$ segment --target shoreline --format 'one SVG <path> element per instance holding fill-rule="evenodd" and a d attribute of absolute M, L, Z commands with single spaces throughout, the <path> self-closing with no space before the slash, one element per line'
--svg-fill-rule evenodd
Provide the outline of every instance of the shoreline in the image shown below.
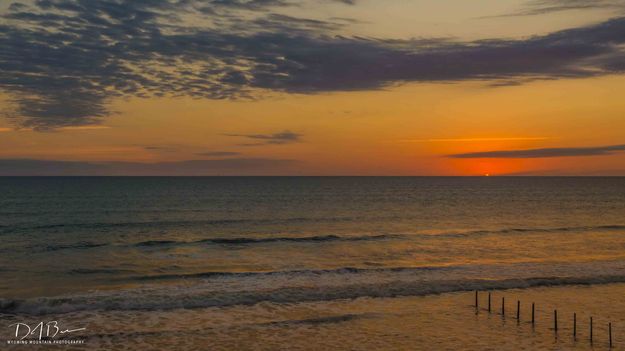
<path fill-rule="evenodd" d="M 82 311 L 50 316 L 58 319 L 68 326 L 87 326 L 85 346 L 91 349 L 125 348 L 167 349 L 167 345 L 186 345 L 189 350 L 202 345 L 215 349 L 268 350 L 282 349 L 286 344 L 291 349 L 313 350 L 321 348 L 374 350 L 379 349 L 423 349 L 452 350 L 461 347 L 467 350 L 533 350 L 590 349 L 587 341 L 587 320 L 590 315 L 595 317 L 594 347 L 601 349 L 607 345 L 607 322 L 613 322 L 614 350 L 625 346 L 625 283 L 608 283 L 597 285 L 576 285 L 504 289 L 492 291 L 493 313 L 486 312 L 486 294 L 480 294 L 480 308 L 477 313 L 473 305 L 474 295 L 473 291 L 453 292 L 423 296 L 345 299 L 339 300 L 291 303 L 261 302 L 257 304 L 165 310 L 136 310 Z M 573 311 L 578 315 L 578 341 L 572 340 L 571 319 Z M 552 329 L 552 311 L 557 308 L 560 318 L 557 336 Z M 536 323 L 533 327 L 529 321 L 531 302 L 536 303 Z M 40 316 L 4 316 L 0 318 L 5 322 L 23 318 L 35 320 Z M 501 299 L 506 296 L 506 316 L 502 317 L 499 311 Z M 516 300 L 521 301 L 521 321 L 516 320 Z"/>
<path fill-rule="evenodd" d="M 0 298 L 0 315 L 20 315 L 31 316 L 89 311 L 159 310 L 198 309 L 215 307 L 248 306 L 265 303 L 286 304 L 325 302 L 371 298 L 425 297 L 435 295 L 472 292 L 477 291 L 499 291 L 543 288 L 598 286 L 614 284 L 625 284 L 625 275 L 607 275 L 584 277 L 545 277 L 513 278 L 496 280 L 492 279 L 441 280 L 423 281 L 417 279 L 409 281 L 391 280 L 374 283 L 342 284 L 330 281 L 322 285 L 309 281 L 293 285 L 279 286 L 277 281 L 255 282 L 258 286 L 246 286 L 247 290 L 237 290 L 227 284 L 217 289 L 213 287 L 220 280 L 212 279 L 199 279 L 193 282 L 187 281 L 147 285 L 118 289 L 108 289 L 96 290 L 80 293 L 28 298 Z M 277 285 L 269 287 L 273 282 Z M 291 283 L 288 278 L 285 283 Z"/>

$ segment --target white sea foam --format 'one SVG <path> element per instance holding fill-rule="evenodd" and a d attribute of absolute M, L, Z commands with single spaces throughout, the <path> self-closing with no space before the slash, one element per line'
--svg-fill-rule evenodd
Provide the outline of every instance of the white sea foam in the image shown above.
<path fill-rule="evenodd" d="M 402 269 L 370 272 L 353 270 L 337 271 L 324 273 L 314 272 L 285 273 L 281 276 L 272 275 L 231 277 L 225 280 L 218 277 L 207 279 L 199 279 L 183 285 L 163 286 L 152 285 L 139 288 L 111 291 L 103 291 L 54 297 L 45 297 L 29 299 L 0 299 L 0 313 L 36 315 L 98 310 L 159 310 L 188 309 L 242 305 L 251 305 L 263 302 L 282 303 L 295 303 L 364 298 L 389 298 L 405 296 L 420 296 L 461 291 L 524 288 L 547 286 L 603 284 L 625 282 L 625 274 L 615 275 L 530 277 L 503 279 L 448 279 L 432 280 L 412 270 Z M 309 280 L 312 275 L 318 276 L 317 280 Z M 467 276 L 474 275 L 467 269 Z M 450 273 L 450 277 L 460 275 Z"/>

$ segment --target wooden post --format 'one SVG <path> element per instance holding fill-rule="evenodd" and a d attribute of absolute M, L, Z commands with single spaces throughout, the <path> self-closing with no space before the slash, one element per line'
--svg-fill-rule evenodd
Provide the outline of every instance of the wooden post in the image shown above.
<path fill-rule="evenodd" d="M 505 297 L 502 297 L 501 313 L 503 317 L 504 315 L 505 317 Z"/>
<path fill-rule="evenodd" d="M 554 310 L 554 330 L 557 334 L 558 328 L 558 321 L 557 310 Z"/>
<path fill-rule="evenodd" d="M 488 296 L 488 311 L 490 314 L 491 310 L 491 294 L 489 291 Z"/>
<path fill-rule="evenodd" d="M 593 317 L 590 317 L 590 341 L 592 344 L 593 340 Z"/>
<path fill-rule="evenodd" d="M 517 300 L 517 313 L 516 315 L 517 321 L 520 321 L 520 302 L 521 301 Z"/>
<path fill-rule="evenodd" d="M 532 316 L 531 321 L 532 319 L 532 325 L 534 325 L 535 321 L 535 303 L 532 303 Z"/>
<path fill-rule="evenodd" d="M 610 321 L 609 326 L 609 347 L 612 348 L 612 324 Z"/>
<path fill-rule="evenodd" d="M 574 313 L 573 316 L 573 335 L 575 339 L 576 337 L 576 331 L 577 327 L 576 318 L 576 313 Z"/>
<path fill-rule="evenodd" d="M 478 306 L 478 292 L 476 289 L 475 294 L 475 307 L 477 310 Z"/>

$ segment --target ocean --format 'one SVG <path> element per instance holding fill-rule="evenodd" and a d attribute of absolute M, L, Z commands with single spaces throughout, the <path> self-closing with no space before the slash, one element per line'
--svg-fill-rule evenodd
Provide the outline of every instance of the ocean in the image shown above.
<path fill-rule="evenodd" d="M 470 307 L 472 290 L 513 291 L 547 291 L 555 304 L 554 289 L 564 289 L 563 298 L 570 306 L 575 287 L 611 288 L 616 297 L 625 291 L 619 284 L 625 282 L 625 177 L 4 177 L 0 179 L 0 322 L 62 320 L 87 328 L 81 335 L 92 348 L 193 349 L 201 344 L 210 349 L 451 349 L 466 340 L 440 338 L 435 348 L 436 336 L 415 340 L 423 326 L 445 316 L 437 330 L 477 323 Z M 533 349 L 531 342 L 510 349 Z M 407 331 L 403 321 L 412 321 L 414 330 Z M 548 347 L 564 349 L 549 338 Z M 411 317 L 398 318 L 399 310 Z"/>

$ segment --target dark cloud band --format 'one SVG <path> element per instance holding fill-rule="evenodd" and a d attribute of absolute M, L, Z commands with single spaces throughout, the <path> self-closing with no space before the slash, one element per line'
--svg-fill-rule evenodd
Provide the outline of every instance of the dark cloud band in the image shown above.
<path fill-rule="evenodd" d="M 450 155 L 447 157 L 456 158 L 538 158 L 561 157 L 586 156 L 597 156 L 608 155 L 620 151 L 625 151 L 625 145 L 611 145 L 613 146 L 590 147 L 556 148 L 550 148 L 519 150 L 512 150 L 490 151 L 484 152 L 466 153 Z"/>
<path fill-rule="evenodd" d="M 524 7 L 517 11 L 493 17 L 534 16 L 566 11 L 579 10 L 618 10 L 622 11 L 625 10 L 625 0 L 534 0 L 528 2 Z"/>
<path fill-rule="evenodd" d="M 240 144 L 243 146 L 275 145 L 276 145 L 300 142 L 303 135 L 289 131 L 283 131 L 283 132 L 271 134 L 223 134 L 231 137 L 241 137 L 249 139 L 259 141 L 255 143 L 245 144 Z"/>
<path fill-rule="evenodd" d="M 84 176 L 103 175 L 126 175 L 130 176 L 143 175 L 177 175 L 181 176 L 202 175 L 226 175 L 251 174 L 255 175 L 274 174 L 291 170 L 298 164 L 297 160 L 261 158 L 224 158 L 226 159 L 203 160 L 195 160 L 172 162 L 144 163 L 134 162 L 99 162 L 21 159 L 0 159 L 0 176 L 57 176 L 80 175 Z"/>
<path fill-rule="evenodd" d="M 214 157 L 228 157 L 241 155 L 242 154 L 238 152 L 222 151 L 213 151 L 211 152 L 205 152 L 197 153 L 195 154 L 199 156 Z"/>

